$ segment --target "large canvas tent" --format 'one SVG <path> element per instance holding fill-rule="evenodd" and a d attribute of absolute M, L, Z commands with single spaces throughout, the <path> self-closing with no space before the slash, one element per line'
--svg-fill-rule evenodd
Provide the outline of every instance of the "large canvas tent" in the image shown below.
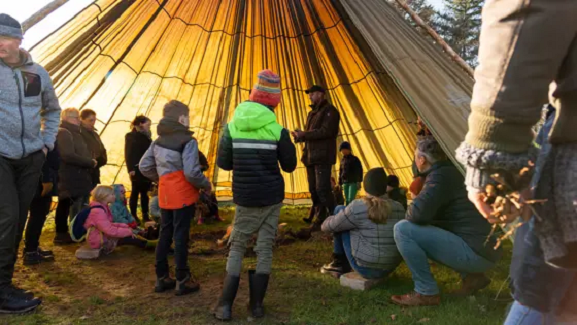
<path fill-rule="evenodd" d="M 351 142 L 365 169 L 380 166 L 400 177 L 403 184 L 408 185 L 411 179 L 411 165 L 414 153 L 416 113 L 422 117 L 450 156 L 465 135 L 473 79 L 430 41 L 400 17 L 399 13 L 384 0 L 96 0 L 30 50 L 33 58 L 46 67 L 53 79 L 62 107 L 91 108 L 98 113 L 97 128 L 108 151 L 108 165 L 102 169 L 102 183 L 130 183 L 124 163 L 124 134 L 129 131 L 129 123 L 138 114 L 148 115 L 155 125 L 161 117 L 163 104 L 172 99 L 178 99 L 191 107 L 191 127 L 211 165 L 209 176 L 217 186 L 219 196 L 231 196 L 231 174 L 215 167 L 220 131 L 231 117 L 237 104 L 246 99 L 259 70 L 267 68 L 281 75 L 282 103 L 276 110 L 279 123 L 291 130 L 304 127 L 310 104 L 304 90 L 315 83 L 326 86 L 330 100 L 341 112 L 340 140 Z M 309 197 L 304 165 L 300 165 L 293 174 L 285 175 L 287 200 L 294 202 Z M 302 147 L 297 145 L 299 157 Z"/>

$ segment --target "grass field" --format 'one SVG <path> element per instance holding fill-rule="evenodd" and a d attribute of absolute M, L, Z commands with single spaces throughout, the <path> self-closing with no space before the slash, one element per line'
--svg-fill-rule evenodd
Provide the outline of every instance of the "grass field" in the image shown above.
<path fill-rule="evenodd" d="M 212 317 L 210 311 L 220 292 L 226 261 L 226 250 L 215 248 L 214 239 L 222 234 L 232 217 L 232 209 L 222 211 L 227 222 L 214 225 L 193 226 L 194 245 L 189 260 L 194 275 L 202 283 L 201 292 L 185 297 L 176 297 L 172 294 L 154 294 L 154 253 L 133 247 L 120 247 L 112 254 L 97 261 L 79 261 L 74 256 L 76 246 L 52 247 L 53 228 L 49 221 L 42 238 L 42 248 L 54 250 L 57 261 L 27 268 L 18 261 L 15 282 L 20 286 L 38 293 L 43 299 L 43 305 L 36 313 L 22 316 L 0 316 L 2 324 L 177 324 L 219 324 Z M 320 266 L 331 259 L 331 238 L 318 235 L 307 241 L 299 241 L 275 248 L 273 272 L 266 299 L 267 315 L 263 320 L 250 319 L 246 310 L 248 299 L 248 282 L 244 274 L 234 307 L 233 324 L 425 324 L 475 325 L 502 323 L 509 298 L 506 281 L 510 256 L 510 245 L 505 246 L 506 256 L 488 275 L 493 281 L 490 287 L 473 297 L 461 299 L 444 294 L 442 305 L 437 307 L 402 308 L 390 303 L 390 295 L 408 293 L 413 288 L 410 273 L 403 263 L 386 282 L 367 292 L 357 292 L 340 286 L 338 281 L 319 272 Z M 441 266 L 433 266 L 435 275 L 444 293 L 458 287 L 458 274 Z M 280 221 L 295 229 L 304 225 L 299 221 L 306 212 L 298 208 L 285 208 Z M 255 257 L 246 257 L 243 268 L 255 267 Z"/>

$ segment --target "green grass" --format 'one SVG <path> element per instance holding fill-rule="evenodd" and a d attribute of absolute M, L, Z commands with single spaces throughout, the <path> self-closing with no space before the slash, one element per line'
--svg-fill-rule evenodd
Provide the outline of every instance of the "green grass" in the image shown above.
<path fill-rule="evenodd" d="M 43 248 L 55 250 L 57 262 L 31 267 L 17 265 L 16 283 L 41 295 L 45 304 L 33 315 L 0 317 L 0 324 L 142 324 L 218 324 L 209 313 L 220 292 L 226 261 L 225 252 L 219 251 L 210 255 L 193 255 L 189 257 L 192 271 L 203 287 L 200 293 L 185 297 L 175 297 L 171 294 L 153 294 L 154 279 L 154 253 L 131 247 L 120 247 L 111 255 L 96 261 L 78 261 L 74 256 L 75 246 L 52 248 L 53 231 L 49 224 L 42 238 Z M 340 286 L 338 280 L 319 273 L 320 266 L 330 260 L 332 243 L 324 236 L 316 236 L 306 242 L 298 241 L 290 245 L 276 247 L 272 277 L 266 299 L 267 315 L 263 320 L 249 320 L 246 308 L 248 293 L 246 275 L 242 280 L 234 308 L 234 324 L 429 324 L 474 325 L 502 323 L 508 299 L 508 290 L 504 290 L 495 298 L 506 280 L 510 258 L 509 254 L 487 275 L 494 280 L 490 287 L 473 297 L 459 299 L 444 295 L 442 305 L 437 307 L 402 308 L 390 303 L 390 295 L 407 293 L 413 289 L 410 273 L 404 264 L 386 281 L 370 291 L 358 292 Z M 442 291 L 446 292 L 458 287 L 458 274 L 442 266 L 432 266 Z M 303 225 L 300 219 L 308 213 L 303 209 L 285 208 L 280 221 L 295 229 Z M 193 232 L 204 234 L 224 230 L 229 223 L 212 225 L 193 226 Z M 194 243 L 193 251 L 208 249 L 212 244 L 209 239 Z M 256 258 L 250 257 L 244 261 L 245 270 L 255 266 Z M 223 216 L 230 222 L 233 209 L 223 209 Z M 504 249 L 510 252 L 510 244 Z"/>

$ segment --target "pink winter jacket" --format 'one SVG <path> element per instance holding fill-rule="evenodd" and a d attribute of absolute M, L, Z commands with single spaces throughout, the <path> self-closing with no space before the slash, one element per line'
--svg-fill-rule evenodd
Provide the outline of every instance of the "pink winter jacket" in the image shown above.
<path fill-rule="evenodd" d="M 98 202 L 94 202 L 90 203 L 91 208 L 96 206 L 104 208 L 104 212 L 101 208 L 95 208 L 91 210 L 89 215 L 83 227 L 88 230 L 92 227 L 95 227 L 90 232 L 87 238 L 87 241 L 91 248 L 96 249 L 105 248 L 107 247 L 113 249 L 116 241 L 120 238 L 130 237 L 133 233 L 131 228 L 127 224 L 121 223 L 112 223 L 113 217 L 111 211 L 107 205 L 104 205 Z M 110 242 L 114 240 L 114 244 Z M 101 238 L 103 242 L 101 244 Z"/>

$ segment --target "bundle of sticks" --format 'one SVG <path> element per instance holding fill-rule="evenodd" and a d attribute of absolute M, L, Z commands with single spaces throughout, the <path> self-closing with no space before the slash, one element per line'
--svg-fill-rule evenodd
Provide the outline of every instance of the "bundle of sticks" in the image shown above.
<path fill-rule="evenodd" d="M 542 204 L 548 200 L 530 200 L 526 199 L 532 176 L 532 166 L 521 169 L 517 175 L 495 173 L 490 176 L 497 183 L 487 185 L 485 189 L 485 197 L 484 201 L 493 208 L 492 216 L 498 219 L 499 222 L 495 223 L 487 239 L 486 244 L 498 228 L 500 224 L 507 223 L 522 216 L 522 221 L 513 226 L 501 236 L 497 240 L 495 247 L 496 250 L 502 243 L 506 239 L 513 235 L 516 229 L 523 225 L 532 215 L 539 220 L 541 219 L 534 206 L 536 204 Z"/>

